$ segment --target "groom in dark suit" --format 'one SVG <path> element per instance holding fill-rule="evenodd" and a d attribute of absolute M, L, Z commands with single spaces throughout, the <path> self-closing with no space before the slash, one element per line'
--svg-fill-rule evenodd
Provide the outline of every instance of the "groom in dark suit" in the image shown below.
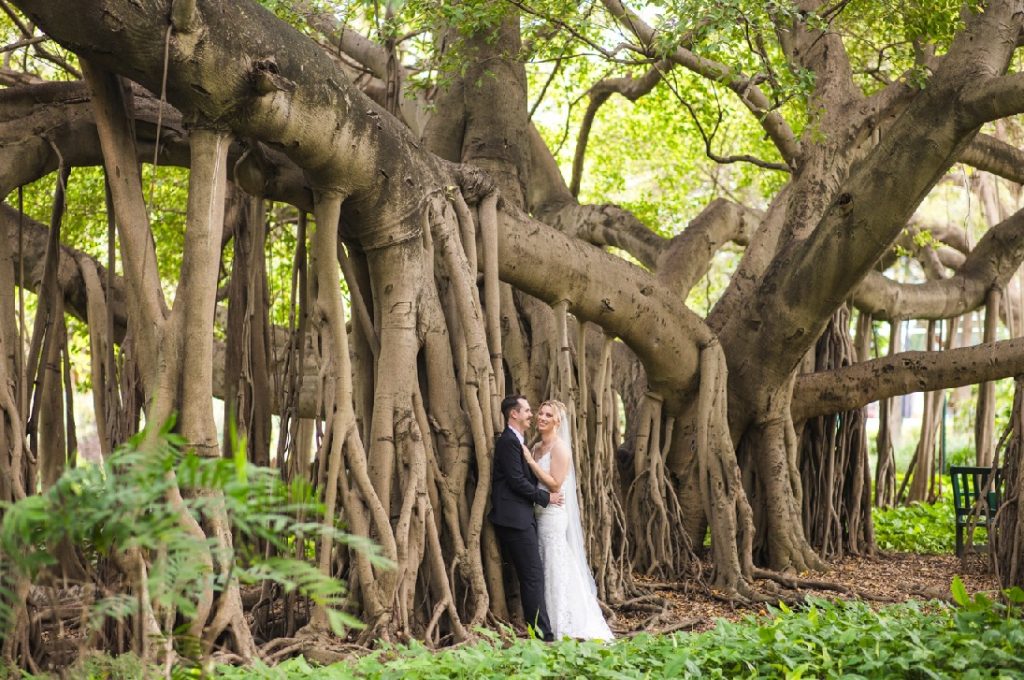
<path fill-rule="evenodd" d="M 510 395 L 502 401 L 501 408 L 506 424 L 505 429 L 496 442 L 493 469 L 491 496 L 492 508 L 489 517 L 494 527 L 505 558 L 512 561 L 519 579 L 524 616 L 544 640 L 551 641 L 553 636 L 544 601 L 544 573 L 540 559 L 534 506 L 562 505 L 563 500 L 561 492 L 550 493 L 537 487 L 537 479 L 526 463 L 523 456 L 524 434 L 530 423 L 532 411 L 526 398 L 521 395 Z"/>

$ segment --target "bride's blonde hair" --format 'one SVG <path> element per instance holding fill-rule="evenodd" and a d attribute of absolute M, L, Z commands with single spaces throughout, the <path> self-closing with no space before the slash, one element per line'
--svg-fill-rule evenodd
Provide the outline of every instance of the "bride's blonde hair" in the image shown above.
<path fill-rule="evenodd" d="M 552 407 L 555 412 L 557 418 L 556 427 L 561 423 L 563 419 L 567 417 L 567 409 L 564 403 L 555 399 L 550 399 L 543 401 L 538 409 L 547 406 Z"/>

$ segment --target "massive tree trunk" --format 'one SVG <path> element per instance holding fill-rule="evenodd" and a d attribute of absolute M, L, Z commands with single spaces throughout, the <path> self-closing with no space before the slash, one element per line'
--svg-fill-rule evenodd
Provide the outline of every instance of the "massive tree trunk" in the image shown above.
<path fill-rule="evenodd" d="M 871 549 L 870 508 L 861 406 L 880 397 L 1012 374 L 1024 356 L 1020 342 L 992 343 L 935 360 L 899 353 L 894 339 L 891 358 L 853 364 L 844 304 L 849 298 L 875 318 L 943 318 L 978 307 L 981 292 L 1006 281 L 1024 254 L 1020 212 L 1004 220 L 959 262 L 957 277 L 911 289 L 881 279 L 875 271 L 924 196 L 961 155 L 994 169 L 1012 165 L 972 143 L 981 124 L 1023 108 L 1002 79 L 1021 24 L 1010 2 L 997 1 L 968 18 L 920 91 L 896 82 L 867 97 L 856 86 L 841 37 L 794 14 L 777 16 L 782 51 L 794 66 L 815 72 L 811 123 L 798 138 L 753 79 L 736 78 L 681 46 L 663 62 L 725 84 L 758 119 L 791 177 L 763 212 L 715 200 L 679 236 L 664 240 L 620 207 L 580 205 L 529 119 L 518 15 L 468 34 L 443 33 L 465 56 L 466 70 L 453 73 L 421 140 L 413 102 L 398 102 L 394 52 L 338 39 L 348 58 L 361 58 L 385 107 L 368 100 L 329 54 L 253 3 L 134 0 L 84 3 L 74 16 L 42 0 L 18 0 L 18 7 L 84 61 L 96 115 L 83 115 L 54 85 L 39 89 L 67 113 L 51 130 L 99 137 L 113 195 L 125 280 L 66 248 L 52 248 L 50 284 L 14 275 L 18 265 L 43 260 L 37 240 L 0 252 L 0 291 L 30 286 L 95 325 L 104 314 L 99 298 L 75 291 L 105 278 L 107 342 L 128 338 L 139 365 L 151 423 L 180 410 L 179 430 L 204 455 L 220 454 L 209 406 L 213 394 L 225 395 L 249 440 L 252 461 L 270 462 L 267 422 L 272 409 L 283 414 L 277 461 L 286 477 L 309 475 L 324 497 L 325 517 L 379 543 L 394 571 L 326 538 L 317 545 L 319 569 L 348 579 L 367 639 L 421 637 L 435 644 L 467 638 L 473 626 L 515 617 L 497 549 L 486 520 L 493 438 L 502 425 L 497 403 L 507 391 L 569 403 L 590 555 L 603 600 L 622 603 L 636 593 L 633 568 L 670 579 L 686 575 L 710 526 L 715 585 L 735 596 L 756 596 L 754 561 L 780 571 L 821 567 L 821 557 Z M 173 307 L 166 310 L 137 164 L 152 139 L 153 100 L 126 90 L 111 72 L 166 95 L 167 132 L 160 134 L 157 159 L 191 166 L 184 260 Z M 266 326 L 261 199 L 286 202 L 300 211 L 290 329 L 281 333 Z M 5 498 L 27 492 L 16 480 L 25 416 L 3 372 L 18 372 L 14 309 L 0 303 L 0 463 L 12 468 Z M 227 179 L 255 197 L 249 215 L 235 217 L 226 369 L 212 336 Z M 3 193 L 56 167 L 56 156 L 97 164 L 96 144 L 75 144 L 59 155 L 0 118 L 0 131 L 21 141 L 0 173 Z M 190 631 L 209 645 L 227 629 L 243 659 L 257 654 L 234 587 L 219 599 L 201 592 Z M 738 270 L 706 321 L 682 304 L 717 249 L 729 241 L 747 246 Z M 183 512 L 182 529 L 230 546 L 230 528 L 222 517 L 203 528 Z M 645 45 L 655 34 L 616 0 L 604 7 Z M 303 417 L 315 419 L 317 458 L 308 462 L 302 452 Z M 141 587 L 146 573 L 141 555 L 128 555 L 124 571 Z M 327 616 L 317 609 L 307 633 L 320 633 Z M 4 212 L 7 242 L 23 233 Z M 605 250 L 610 245 L 630 253 L 643 268 Z M 351 321 L 341 291 L 342 275 L 349 293 Z M 623 414 L 626 455 L 618 461 Z M 226 573 L 211 553 L 207 567 Z M 815 352 L 811 376 L 800 373 Z"/>

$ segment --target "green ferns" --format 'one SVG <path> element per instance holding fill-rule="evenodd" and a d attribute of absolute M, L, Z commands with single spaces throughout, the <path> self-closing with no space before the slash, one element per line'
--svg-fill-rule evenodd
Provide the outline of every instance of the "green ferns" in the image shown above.
<path fill-rule="evenodd" d="M 270 580 L 325 607 L 332 627 L 338 632 L 360 623 L 340 610 L 346 596 L 344 583 L 321 573 L 308 561 L 280 556 L 295 553 L 295 541 L 306 544 L 330 531 L 336 540 L 371 551 L 369 542 L 318 522 L 324 512 L 305 482 L 282 484 L 277 471 L 247 464 L 244 445 L 237 446 L 234 458 L 204 459 L 183 451 L 185 443 L 166 426 L 148 449 L 141 449 L 145 434 L 140 434 L 100 465 L 86 465 L 67 471 L 52 489 L 5 507 L 0 528 L 0 636 L 13 625 L 15 583 L 23 579 L 35 583 L 48 572 L 60 575 L 53 548 L 62 544 L 77 547 L 88 575 L 84 585 L 104 594 L 89 602 L 85 618 L 92 629 L 99 630 L 108 619 L 123 620 L 138 612 L 138 598 L 121 579 L 109 578 L 117 558 L 135 550 L 147 559 L 150 605 L 161 614 L 157 621 L 187 620 L 195 614 L 195 594 L 211 584 L 215 592 L 223 591 L 232 578 L 244 584 Z M 234 546 L 227 555 L 214 538 L 200 538 L 181 528 L 179 510 L 167 497 L 176 485 L 182 492 L 185 507 L 199 522 L 218 513 L 226 516 L 234 530 Z M 202 557 L 207 554 L 230 569 L 209 569 Z M 180 634 L 181 627 L 161 632 L 165 637 Z"/>

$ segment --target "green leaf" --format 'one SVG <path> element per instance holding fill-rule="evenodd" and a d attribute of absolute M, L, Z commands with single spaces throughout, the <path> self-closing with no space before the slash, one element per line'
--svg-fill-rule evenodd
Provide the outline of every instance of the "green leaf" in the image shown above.
<path fill-rule="evenodd" d="M 969 604 L 971 600 L 962 581 L 959 576 L 954 576 L 951 586 L 951 591 L 953 599 L 959 606 L 965 606 Z"/>

